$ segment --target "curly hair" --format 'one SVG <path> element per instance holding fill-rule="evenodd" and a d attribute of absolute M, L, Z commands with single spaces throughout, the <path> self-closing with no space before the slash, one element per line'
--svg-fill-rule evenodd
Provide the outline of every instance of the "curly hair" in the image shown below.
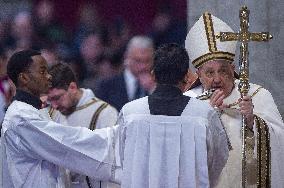
<path fill-rule="evenodd" d="M 7 73 L 9 77 L 13 82 L 15 85 L 16 87 L 18 84 L 18 78 L 19 74 L 27 70 L 33 62 L 32 57 L 37 55 L 41 55 L 41 53 L 37 51 L 33 50 L 24 50 L 22 51 L 21 51 L 14 53 L 8 61 L 7 66 Z"/>
<path fill-rule="evenodd" d="M 162 46 L 155 51 L 154 57 L 154 61 L 152 69 L 154 73 L 157 83 L 160 84 L 176 85 L 181 81 L 182 81 L 184 77 L 188 71 L 189 67 L 189 57 L 187 52 L 186 49 L 176 44 L 172 43 L 170 44 L 166 44 Z"/>

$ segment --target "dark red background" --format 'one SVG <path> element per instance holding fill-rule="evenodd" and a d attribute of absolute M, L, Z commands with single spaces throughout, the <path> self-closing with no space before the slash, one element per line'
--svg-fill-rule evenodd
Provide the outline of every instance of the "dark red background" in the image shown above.
<path fill-rule="evenodd" d="M 175 16 L 180 19 L 186 19 L 186 0 L 88 0 L 90 1 L 82 0 L 52 0 L 55 4 L 56 12 L 56 16 L 59 21 L 68 29 L 74 29 L 75 26 L 78 20 L 78 12 L 80 5 L 89 2 L 94 3 L 100 16 L 104 22 L 111 22 L 115 17 L 119 16 L 126 20 L 129 24 L 135 33 L 142 33 L 146 32 L 149 27 L 156 12 L 159 6 L 165 3 L 172 8 L 174 15 Z M 34 0 L 36 4 L 40 0 Z"/>

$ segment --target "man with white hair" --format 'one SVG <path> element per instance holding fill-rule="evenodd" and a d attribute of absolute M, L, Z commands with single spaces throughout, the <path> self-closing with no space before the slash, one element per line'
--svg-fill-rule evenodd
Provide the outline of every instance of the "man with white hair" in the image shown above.
<path fill-rule="evenodd" d="M 122 74 L 119 75 L 107 80 L 103 80 L 95 91 L 97 97 L 105 101 L 113 106 L 118 110 L 120 110 L 124 104 L 135 99 L 142 97 L 146 95 L 146 91 L 141 86 L 138 80 L 141 75 L 149 73 L 153 62 L 153 56 L 154 48 L 153 43 L 151 39 L 145 36 L 135 36 L 128 43 L 124 58 L 124 62 L 125 68 Z"/>
<path fill-rule="evenodd" d="M 200 99 L 208 101 L 209 104 L 219 111 L 222 122 L 226 130 L 232 147 L 229 156 L 227 163 L 221 174 L 217 187 L 222 188 L 238 188 L 242 187 L 242 173 L 246 173 L 246 187 L 272 187 L 274 188 L 283 187 L 284 183 L 284 166 L 282 162 L 284 158 L 284 124 L 276 105 L 269 91 L 258 85 L 250 83 L 250 88 L 247 96 L 242 99 L 238 90 L 238 76 L 234 71 L 234 66 L 233 62 L 235 54 L 236 42 L 232 41 L 226 42 L 221 42 L 215 38 L 219 32 L 234 32 L 226 23 L 206 11 L 190 30 L 185 41 L 185 45 L 192 63 L 197 70 L 198 78 L 186 95 L 195 96 Z M 242 172 L 242 116 L 244 116 L 248 129 L 248 135 L 246 138 L 247 145 L 246 152 L 246 172 Z"/>

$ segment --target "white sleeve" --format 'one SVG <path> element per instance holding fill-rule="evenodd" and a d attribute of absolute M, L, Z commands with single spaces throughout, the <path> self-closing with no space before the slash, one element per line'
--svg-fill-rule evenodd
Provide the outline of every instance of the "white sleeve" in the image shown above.
<path fill-rule="evenodd" d="M 217 182 L 220 175 L 227 161 L 229 153 L 229 148 L 228 141 L 229 141 L 220 119 L 218 113 L 212 110 L 209 114 L 208 119 L 207 137 L 208 163 L 208 168 L 210 184 L 210 187 L 214 187 Z"/>
<path fill-rule="evenodd" d="M 39 118 L 34 118 L 27 120 L 22 120 L 19 125 L 16 126 L 16 130 L 14 134 L 17 134 L 20 139 L 18 147 L 27 155 L 33 158 L 46 160 L 57 165 L 62 166 L 76 172 L 92 177 L 103 180 L 107 180 L 110 179 L 113 160 L 113 138 L 117 127 L 101 129 L 96 131 L 91 131 L 83 127 L 74 127 L 66 126 L 50 121 L 43 120 Z"/>

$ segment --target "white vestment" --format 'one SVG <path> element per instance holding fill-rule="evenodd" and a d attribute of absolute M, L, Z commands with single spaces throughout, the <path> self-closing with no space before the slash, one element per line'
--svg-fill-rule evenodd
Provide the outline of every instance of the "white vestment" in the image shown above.
<path fill-rule="evenodd" d="M 18 101 L 14 101 L 9 107 L 7 111 L 2 125 L 1 146 L 1 157 L 2 165 L 0 181 L 1 187 L 6 188 L 59 188 L 59 166 L 66 168 L 78 173 L 102 180 L 108 181 L 115 178 L 114 167 L 114 146 L 113 141 L 115 133 L 117 127 L 107 128 L 101 130 L 91 131 L 83 127 L 74 127 L 66 126 L 50 121 L 49 117 L 41 111 L 26 103 Z"/>
<path fill-rule="evenodd" d="M 271 182 L 272 188 L 284 188 L 284 162 L 283 164 L 284 156 L 284 126 L 283 121 L 275 103 L 272 96 L 269 91 L 255 84 L 250 84 L 250 89 L 248 94 L 252 96 L 252 100 L 254 107 L 254 114 L 264 120 L 268 126 L 270 135 L 271 157 Z M 221 174 L 220 180 L 217 187 L 222 188 L 242 188 L 242 149 L 242 137 L 241 135 L 242 119 L 237 102 L 240 97 L 240 94 L 238 90 L 238 86 L 239 80 L 235 80 L 235 86 L 232 92 L 228 97 L 224 99 L 224 104 L 236 104 L 229 108 L 224 110 L 221 115 L 221 119 L 227 132 L 230 141 L 233 149 L 229 153 L 229 158 L 227 163 Z M 197 96 L 203 93 L 203 88 L 200 86 L 193 89 L 189 92 L 186 92 L 185 95 L 192 96 L 193 92 Z M 256 187 L 254 184 L 249 187 Z M 249 172 L 255 174 L 258 172 Z M 254 125 L 254 133 L 256 129 Z"/>
<path fill-rule="evenodd" d="M 104 102 L 96 98 L 93 92 L 89 89 L 85 89 L 81 88 L 83 92 L 82 96 L 77 104 L 76 109 L 73 113 L 67 116 L 63 115 L 59 111 L 55 110 L 51 112 L 51 117 L 54 121 L 64 125 L 75 127 L 81 126 L 88 128 L 94 127 L 92 128 L 98 129 L 106 127 L 111 127 L 115 125 L 118 117 L 118 113 L 116 109 Z M 72 173 L 71 172 L 71 176 L 67 176 L 63 177 L 63 181 L 65 181 L 66 187 L 77 188 L 89 188 L 89 187 L 86 181 L 86 176 Z M 89 179 L 91 187 L 100 188 L 116 188 L 120 187 L 120 185 L 109 182 L 96 181 L 92 179 Z M 69 175 L 69 172 L 66 173 Z"/>
<path fill-rule="evenodd" d="M 228 147 L 226 135 L 217 113 L 207 104 L 192 97 L 181 115 L 181 116 L 150 115 L 148 101 L 148 96 L 126 104 L 121 110 L 120 117 L 118 122 L 120 126 L 120 157 L 122 165 L 122 188 L 157 188 L 161 187 L 166 188 L 207 188 L 216 183 L 228 156 Z"/>

